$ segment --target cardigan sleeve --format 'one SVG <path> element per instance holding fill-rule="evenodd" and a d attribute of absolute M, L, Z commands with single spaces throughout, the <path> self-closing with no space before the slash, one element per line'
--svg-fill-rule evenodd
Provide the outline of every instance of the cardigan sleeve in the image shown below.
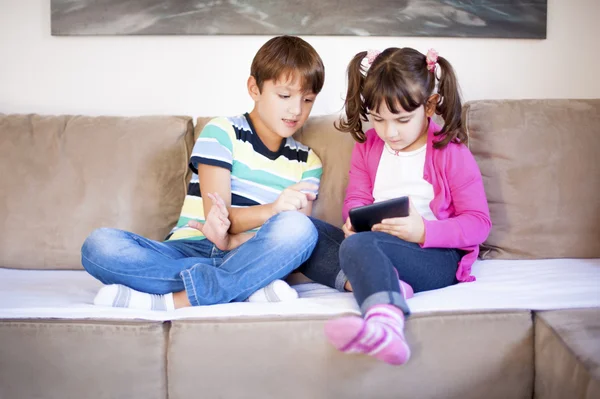
<path fill-rule="evenodd" d="M 474 158 L 467 147 L 463 145 L 458 145 L 449 161 L 446 171 L 454 212 L 452 217 L 442 220 L 424 220 L 425 226 L 425 241 L 421 247 L 454 248 L 462 248 L 479 245 L 485 241 L 491 229 L 491 222 L 487 200 L 480 171 Z"/>

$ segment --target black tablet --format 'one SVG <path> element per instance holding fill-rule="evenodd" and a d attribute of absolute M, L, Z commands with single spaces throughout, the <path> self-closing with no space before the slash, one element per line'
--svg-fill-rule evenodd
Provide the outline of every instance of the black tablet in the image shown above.
<path fill-rule="evenodd" d="M 354 208 L 349 211 L 350 220 L 355 231 L 357 232 L 370 231 L 373 225 L 380 223 L 383 219 L 399 217 L 405 217 L 409 215 L 409 197 L 405 196 L 375 203 L 373 204 Z"/>

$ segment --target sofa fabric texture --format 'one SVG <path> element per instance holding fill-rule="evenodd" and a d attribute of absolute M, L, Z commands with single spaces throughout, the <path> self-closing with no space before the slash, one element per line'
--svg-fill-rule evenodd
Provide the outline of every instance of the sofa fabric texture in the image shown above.
<path fill-rule="evenodd" d="M 401 367 L 392 367 L 370 357 L 353 355 L 342 355 L 324 340 L 323 329 L 325 319 L 301 319 L 265 320 L 239 319 L 204 321 L 173 321 L 169 336 L 168 369 L 169 399 L 181 399 L 196 395 L 200 387 L 206 398 L 254 398 L 259 397 L 301 399 L 362 398 L 379 399 L 421 398 L 474 399 L 484 398 L 531 398 L 534 378 L 533 330 L 530 311 L 513 312 L 421 314 L 411 318 L 405 330 L 413 353 L 410 363 Z M 203 378 L 199 386 L 199 371 Z"/>
<path fill-rule="evenodd" d="M 597 158 L 600 147 L 600 99 L 588 100 L 513 100 L 477 101 L 465 104 L 463 112 L 471 150 L 480 167 L 488 200 L 493 229 L 483 245 L 480 257 L 486 259 L 596 258 L 600 257 L 600 165 Z"/>
<path fill-rule="evenodd" d="M 15 115 L 0 115 L 0 168 L 3 172 L 0 194 L 0 266 L 27 269 L 81 269 L 80 249 L 83 242 L 93 229 L 101 227 L 113 227 L 134 232 L 155 239 L 163 239 L 177 221 L 187 188 L 187 164 L 193 142 L 192 118 L 186 117 L 166 116 L 150 117 L 106 117 Z"/>
<path fill-rule="evenodd" d="M 535 319 L 535 364 L 536 368 L 535 385 L 535 399 L 553 399 L 574 398 L 587 399 L 600 398 L 600 309 L 565 310 L 538 312 Z"/>
<path fill-rule="evenodd" d="M 21 320 L 3 320 L 0 325 L 0 399 L 37 398 L 52 399 L 111 398 L 133 398 L 164 399 L 167 395 L 166 370 L 166 324 L 149 322 L 111 321 Z"/>

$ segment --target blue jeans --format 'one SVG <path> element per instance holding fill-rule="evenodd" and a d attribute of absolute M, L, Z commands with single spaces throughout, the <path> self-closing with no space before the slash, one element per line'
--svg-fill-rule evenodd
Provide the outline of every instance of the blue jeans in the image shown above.
<path fill-rule="evenodd" d="M 409 315 L 409 309 L 401 293 L 399 284 L 398 277 L 413 287 L 414 293 L 442 288 L 457 283 L 456 274 L 459 262 L 463 255 L 461 251 L 456 249 L 436 248 L 422 248 L 417 244 L 405 241 L 389 234 L 380 232 L 363 232 L 354 234 L 343 241 L 340 246 L 340 266 L 347 276 L 352 286 L 354 295 L 363 314 L 372 306 L 378 304 L 392 304 L 402 309 L 405 314 Z"/>
<path fill-rule="evenodd" d="M 350 281 L 354 295 L 363 313 L 374 304 L 392 304 L 403 310 L 405 314 L 409 314 L 409 309 L 400 291 L 398 277 L 413 287 L 415 293 L 442 288 L 457 283 L 456 274 L 458 263 L 463 255 L 462 251 L 454 249 L 436 248 L 421 248 L 418 244 L 410 243 L 388 234 L 379 232 L 366 232 L 354 234 L 346 239 L 342 230 L 318 219 L 310 218 L 318 231 L 318 242 L 311 256 L 298 270 L 314 281 L 342 290 L 346 281 Z"/>
<path fill-rule="evenodd" d="M 344 234 L 342 230 L 330 224 L 315 218 L 310 217 L 318 233 L 318 241 L 315 248 L 308 260 L 296 270 L 315 282 L 320 283 L 344 292 L 344 286 L 348 279 L 340 267 L 339 256 L 339 248 L 341 243 L 344 239 Z"/>
<path fill-rule="evenodd" d="M 105 284 L 121 284 L 146 293 L 157 294 L 185 291 L 192 306 L 242 301 L 248 298 L 252 293 L 277 279 L 284 278 L 308 259 L 317 242 L 317 232 L 310 219 L 299 212 L 283 212 L 269 219 L 251 239 L 230 252 L 221 251 L 208 240 L 178 240 L 159 242 L 122 230 L 103 228 L 96 230 L 87 238 L 82 247 L 82 264 L 90 274 Z"/>

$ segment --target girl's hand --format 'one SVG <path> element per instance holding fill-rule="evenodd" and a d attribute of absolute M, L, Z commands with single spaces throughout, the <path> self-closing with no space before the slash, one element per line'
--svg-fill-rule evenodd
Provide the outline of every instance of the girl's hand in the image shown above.
<path fill-rule="evenodd" d="M 409 204 L 409 216 L 405 217 L 385 219 L 380 223 L 373 226 L 371 231 L 377 231 L 390 234 L 402 239 L 405 241 L 419 244 L 423 244 L 425 240 L 425 228 L 423 220 L 421 216 L 410 201 Z"/>
<path fill-rule="evenodd" d="M 188 226 L 196 229 L 202 232 L 208 240 L 212 242 L 220 250 L 229 250 L 230 237 L 228 230 L 231 224 L 228 218 L 229 214 L 225 203 L 218 193 L 208 193 L 207 195 L 211 200 L 213 204 L 206 218 L 205 223 L 201 223 L 194 220 L 188 221 Z"/>
<path fill-rule="evenodd" d="M 353 227 L 350 221 L 350 218 L 348 217 L 345 223 L 342 228 L 343 231 L 345 235 L 345 238 L 349 237 L 351 235 L 356 234 L 356 232 Z"/>

